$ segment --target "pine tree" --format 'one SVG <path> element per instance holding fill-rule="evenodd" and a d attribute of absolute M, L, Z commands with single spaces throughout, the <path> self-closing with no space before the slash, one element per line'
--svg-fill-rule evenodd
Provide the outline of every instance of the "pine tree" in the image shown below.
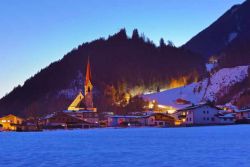
<path fill-rule="evenodd" d="M 159 44 L 161 48 L 165 47 L 166 46 L 165 42 L 163 38 L 161 38 Z"/>
<path fill-rule="evenodd" d="M 134 29 L 132 35 L 132 40 L 136 40 L 139 39 L 139 34 L 137 29 Z"/>

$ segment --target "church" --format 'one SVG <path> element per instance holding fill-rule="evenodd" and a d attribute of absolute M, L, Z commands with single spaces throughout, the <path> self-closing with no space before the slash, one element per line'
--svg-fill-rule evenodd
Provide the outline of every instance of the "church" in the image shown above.
<path fill-rule="evenodd" d="M 89 58 L 87 62 L 85 81 L 83 94 L 81 90 L 73 101 L 69 106 L 67 110 L 63 111 L 67 114 L 85 121 L 90 123 L 97 124 L 99 123 L 99 119 L 97 111 L 93 104 L 93 95 L 92 90 L 93 92 L 93 86 L 91 82 L 91 71 Z"/>

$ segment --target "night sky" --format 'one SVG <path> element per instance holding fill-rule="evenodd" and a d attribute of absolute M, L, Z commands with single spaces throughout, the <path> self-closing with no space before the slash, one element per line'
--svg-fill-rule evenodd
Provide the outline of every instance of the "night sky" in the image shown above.
<path fill-rule="evenodd" d="M 45 0 L 40 1 L 29 0 L 1 0 L 0 5 L 0 97 L 13 89 L 13 87 L 23 83 L 27 79 L 52 62 L 60 59 L 68 52 L 84 42 L 91 41 L 100 37 L 106 37 L 115 33 L 122 28 L 126 28 L 129 36 L 134 28 L 138 28 L 139 32 L 143 33 L 157 44 L 160 38 L 173 41 L 176 46 L 180 46 L 186 42 L 192 37 L 208 26 L 213 22 L 234 4 L 242 3 L 245 0 L 203 0 L 201 1 L 193 0 L 99 0 L 83 1 L 85 0 Z"/>

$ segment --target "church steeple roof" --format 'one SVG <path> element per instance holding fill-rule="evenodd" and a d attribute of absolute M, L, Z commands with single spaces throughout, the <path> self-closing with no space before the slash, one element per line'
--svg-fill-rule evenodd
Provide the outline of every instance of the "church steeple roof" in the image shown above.
<path fill-rule="evenodd" d="M 86 67 L 86 72 L 85 85 L 87 85 L 91 80 L 91 74 L 90 63 L 89 58 L 88 56 L 87 69 Z"/>

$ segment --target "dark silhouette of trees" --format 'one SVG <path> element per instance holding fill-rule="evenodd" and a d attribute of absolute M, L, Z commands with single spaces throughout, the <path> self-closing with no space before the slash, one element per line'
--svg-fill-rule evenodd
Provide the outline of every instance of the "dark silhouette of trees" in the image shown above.
<path fill-rule="evenodd" d="M 105 106 L 104 101 L 111 101 L 106 103 L 112 105 L 114 100 L 124 106 L 127 104 L 123 100 L 129 91 L 137 87 L 141 89 L 148 89 L 156 91 L 159 87 L 166 86 L 173 79 L 185 76 L 189 76 L 189 82 L 192 82 L 194 76 L 199 77 L 204 71 L 204 61 L 200 56 L 189 51 L 183 48 L 176 48 L 168 45 L 163 48 L 157 47 L 150 40 L 146 40 L 145 35 L 138 36 L 138 30 L 133 31 L 132 39 L 128 38 L 125 29 L 121 29 L 119 32 L 107 39 L 101 38 L 88 43 L 84 43 L 65 55 L 62 59 L 51 64 L 29 79 L 23 85 L 16 88 L 6 96 L 0 100 L 0 115 L 4 115 L 10 113 L 16 114 L 21 116 L 25 115 L 25 111 L 41 115 L 46 112 L 65 110 L 72 100 L 58 93 L 62 90 L 75 89 L 83 89 L 83 80 L 88 57 L 90 58 L 92 77 L 92 82 L 94 86 L 94 102 L 99 111 L 108 110 L 110 106 Z M 76 81 L 79 71 L 82 75 L 81 80 Z M 36 107 L 30 104 L 44 104 L 42 105 L 34 105 L 40 107 Z"/>
<path fill-rule="evenodd" d="M 162 48 L 166 46 L 165 42 L 163 38 L 161 38 L 159 44 L 161 49 Z"/>
<path fill-rule="evenodd" d="M 139 37 L 139 33 L 137 29 L 134 29 L 132 35 L 132 40 L 137 40 L 141 37 Z"/>

